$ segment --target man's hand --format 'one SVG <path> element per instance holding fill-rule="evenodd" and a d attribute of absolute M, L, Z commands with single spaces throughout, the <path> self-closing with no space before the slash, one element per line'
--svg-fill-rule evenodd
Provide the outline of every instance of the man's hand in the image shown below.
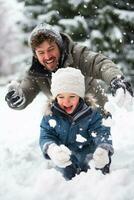
<path fill-rule="evenodd" d="M 51 144 L 50 144 L 48 148 L 47 153 L 48 154 L 50 158 L 56 166 L 63 168 L 68 166 L 71 165 L 72 162 L 70 160 L 71 152 L 65 145 L 61 145 L 59 146 L 54 143 L 53 143 Z"/>
<path fill-rule="evenodd" d="M 8 86 L 8 91 L 5 97 L 5 101 L 8 103 L 9 107 L 14 108 L 18 108 L 22 106 L 25 102 L 26 100 L 22 90 L 19 83 L 16 81 L 12 81 Z"/>
<path fill-rule="evenodd" d="M 117 89 L 122 88 L 124 92 L 125 95 L 127 90 L 131 96 L 134 97 L 133 91 L 130 83 L 127 81 L 125 79 L 122 75 L 121 77 L 117 77 L 112 80 L 110 84 L 110 89 L 113 96 L 117 95 L 116 94 Z"/>
<path fill-rule="evenodd" d="M 119 77 L 117 78 L 116 78 L 112 80 L 110 86 L 111 84 L 111 90 L 112 94 L 114 97 L 113 102 L 115 102 L 118 107 L 124 107 L 127 111 L 131 111 L 133 108 L 133 104 L 134 98 L 133 98 L 134 96 L 132 88 L 130 83 L 126 81 L 124 77 Z"/>

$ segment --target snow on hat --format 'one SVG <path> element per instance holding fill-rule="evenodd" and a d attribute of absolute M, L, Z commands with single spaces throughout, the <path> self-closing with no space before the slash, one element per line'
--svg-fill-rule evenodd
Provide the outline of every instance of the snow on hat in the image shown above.
<path fill-rule="evenodd" d="M 29 47 L 30 45 L 33 50 L 33 44 L 32 44 L 35 39 L 38 35 L 51 36 L 53 38 L 54 38 L 55 41 L 61 49 L 63 46 L 63 41 L 59 31 L 54 28 L 50 25 L 45 23 L 40 23 L 42 24 L 37 25 L 33 30 L 30 35 L 28 43 L 29 43 Z"/>
<path fill-rule="evenodd" d="M 51 88 L 51 92 L 53 97 L 55 98 L 58 94 L 65 93 L 74 93 L 79 96 L 83 98 L 85 95 L 85 82 L 84 77 L 79 69 L 74 68 L 70 67 L 66 67 L 68 68 L 62 68 L 58 69 L 55 73 L 52 73 Z"/>

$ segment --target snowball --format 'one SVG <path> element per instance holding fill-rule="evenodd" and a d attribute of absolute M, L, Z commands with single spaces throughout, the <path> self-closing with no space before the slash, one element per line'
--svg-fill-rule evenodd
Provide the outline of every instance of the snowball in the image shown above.
<path fill-rule="evenodd" d="M 97 133 L 95 132 L 93 132 L 91 133 L 92 137 L 96 137 Z"/>
<path fill-rule="evenodd" d="M 76 139 L 77 142 L 84 142 L 88 140 L 79 134 L 77 134 Z"/>
<path fill-rule="evenodd" d="M 54 128 L 56 125 L 56 120 L 52 119 L 49 120 L 49 125 Z"/>

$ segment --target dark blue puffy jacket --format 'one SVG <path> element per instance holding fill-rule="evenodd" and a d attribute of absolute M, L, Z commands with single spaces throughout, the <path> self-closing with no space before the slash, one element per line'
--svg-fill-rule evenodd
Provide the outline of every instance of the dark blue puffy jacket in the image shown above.
<path fill-rule="evenodd" d="M 43 153 L 46 158 L 49 158 L 47 154 L 47 149 L 50 144 L 54 142 L 58 145 L 63 144 L 67 146 L 77 158 L 81 160 L 81 161 L 85 159 L 86 155 L 91 153 L 92 154 L 98 146 L 100 146 L 106 149 L 113 155 L 112 138 L 111 140 L 110 127 L 103 126 L 102 122 L 103 116 L 99 110 L 95 110 L 88 106 L 84 103 L 83 104 L 80 110 L 72 116 L 67 114 L 56 105 L 56 103 L 52 105 L 51 111 L 52 109 L 52 114 L 43 117 L 40 127 L 41 127 L 40 132 L 40 146 Z"/>

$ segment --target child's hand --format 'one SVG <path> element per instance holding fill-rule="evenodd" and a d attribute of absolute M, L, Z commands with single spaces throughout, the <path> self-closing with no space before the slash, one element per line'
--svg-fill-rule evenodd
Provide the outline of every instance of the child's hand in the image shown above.
<path fill-rule="evenodd" d="M 47 152 L 47 153 L 52 161 L 53 161 L 56 166 L 63 168 L 67 166 L 71 165 L 72 162 L 70 160 L 71 151 L 64 145 L 61 145 L 59 146 L 54 143 L 50 144 L 48 149 Z"/>
<path fill-rule="evenodd" d="M 105 167 L 105 165 L 109 163 L 109 160 L 108 151 L 100 147 L 98 147 L 95 151 L 93 155 L 93 157 L 95 165 L 96 168 L 101 169 Z"/>

